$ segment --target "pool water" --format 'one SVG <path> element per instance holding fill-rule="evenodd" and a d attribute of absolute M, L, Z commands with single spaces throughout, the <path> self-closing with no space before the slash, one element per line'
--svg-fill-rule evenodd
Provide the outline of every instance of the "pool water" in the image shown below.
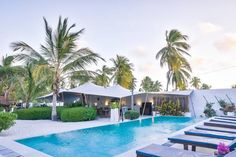
<path fill-rule="evenodd" d="M 121 123 L 112 125 L 109 125 L 79 130 L 62 133 L 48 135 L 18 140 L 16 141 L 25 145 L 45 153 L 55 157 L 109 157 L 117 155 L 127 151 L 138 146 L 140 146 L 150 142 L 151 141 L 157 141 L 167 136 L 171 133 L 184 128 L 194 123 L 195 121 L 193 118 L 186 117 L 159 116 L 161 117 L 150 118 Z"/>

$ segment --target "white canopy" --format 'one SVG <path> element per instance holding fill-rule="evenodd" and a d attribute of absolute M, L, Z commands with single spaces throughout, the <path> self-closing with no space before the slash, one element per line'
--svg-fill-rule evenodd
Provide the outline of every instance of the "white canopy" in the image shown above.
<path fill-rule="evenodd" d="M 130 90 L 127 89 L 122 87 L 119 85 L 117 85 L 105 88 L 101 86 L 99 86 L 89 82 L 77 87 L 66 91 L 67 92 L 78 93 L 92 95 L 107 96 L 109 97 L 120 98 L 128 96 L 132 95 L 131 94 Z"/>

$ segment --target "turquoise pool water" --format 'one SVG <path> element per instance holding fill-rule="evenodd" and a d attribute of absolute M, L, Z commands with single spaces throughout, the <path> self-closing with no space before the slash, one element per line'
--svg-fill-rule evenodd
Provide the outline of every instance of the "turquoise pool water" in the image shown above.
<path fill-rule="evenodd" d="M 55 157 L 109 157 L 114 156 L 127 151 L 138 146 L 140 146 L 151 141 L 159 140 L 166 135 L 178 130 L 182 129 L 194 123 L 196 120 L 186 117 L 181 117 L 161 116 L 159 117 L 143 119 L 144 120 L 140 121 L 139 120 L 121 123 L 113 125 L 109 125 L 79 130 L 62 133 L 36 137 L 19 140 L 17 142 L 38 150 Z"/>

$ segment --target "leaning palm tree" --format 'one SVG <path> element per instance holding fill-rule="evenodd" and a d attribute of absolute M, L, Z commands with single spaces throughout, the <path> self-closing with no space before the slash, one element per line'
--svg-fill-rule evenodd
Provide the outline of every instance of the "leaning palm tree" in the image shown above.
<path fill-rule="evenodd" d="M 118 84 L 125 88 L 130 89 L 132 86 L 133 73 L 133 65 L 134 64 L 130 63 L 129 59 L 124 56 L 121 56 L 117 55 L 115 59 L 113 57 L 111 60 L 113 64 L 113 66 L 112 68 L 114 72 L 112 77 L 113 81 L 114 84 Z"/>
<path fill-rule="evenodd" d="M 68 20 L 66 17 L 63 21 L 60 16 L 57 28 L 53 33 L 52 29 L 48 24 L 47 20 L 44 18 L 45 27 L 46 33 L 46 37 L 45 44 L 41 46 L 41 50 L 38 52 L 34 49 L 24 42 L 15 42 L 10 45 L 14 51 L 21 50 L 21 53 L 15 55 L 15 59 L 18 61 L 23 61 L 27 63 L 38 62 L 38 67 L 39 71 L 47 71 L 44 69 L 49 69 L 53 73 L 52 88 L 53 93 L 52 110 L 52 117 L 51 115 L 52 120 L 56 120 L 57 118 L 56 106 L 57 100 L 57 96 L 59 92 L 60 85 L 63 80 L 69 77 L 74 73 L 82 70 L 86 70 L 86 66 L 96 62 L 97 64 L 97 60 L 102 58 L 99 55 L 86 48 L 77 49 L 76 41 L 84 31 L 84 29 L 75 32 L 71 32 L 72 28 L 76 26 L 75 24 L 68 26 Z"/>
<path fill-rule="evenodd" d="M 106 87 L 109 86 L 110 81 L 110 77 L 112 74 L 112 70 L 113 72 L 112 68 L 110 68 L 105 65 L 103 65 L 101 69 L 99 69 L 96 71 L 97 75 L 94 79 L 94 83 L 98 85 Z"/>
<path fill-rule="evenodd" d="M 160 60 L 160 66 L 162 67 L 166 65 L 167 65 L 168 69 L 168 71 L 171 71 L 171 66 L 173 66 L 174 62 L 174 61 L 178 60 L 175 58 L 184 58 L 185 54 L 186 55 L 190 56 L 188 52 L 186 52 L 190 49 L 190 45 L 187 42 L 188 36 L 183 34 L 177 30 L 174 29 L 170 31 L 171 32 L 166 31 L 166 46 L 159 51 L 156 55 L 156 59 Z M 166 89 L 168 92 L 168 88 L 170 81 L 169 75 L 168 73 L 170 72 L 167 72 L 167 82 Z"/>
<path fill-rule="evenodd" d="M 201 83 L 200 78 L 196 77 L 193 77 L 190 83 L 192 87 L 194 87 L 196 89 L 200 89 L 201 85 Z"/>

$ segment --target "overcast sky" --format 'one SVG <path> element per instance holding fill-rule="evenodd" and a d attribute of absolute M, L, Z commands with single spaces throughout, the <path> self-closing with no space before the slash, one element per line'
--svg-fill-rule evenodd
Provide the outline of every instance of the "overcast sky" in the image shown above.
<path fill-rule="evenodd" d="M 30 0 L 0 0 L 0 17 L 1 21 L 0 28 L 0 55 L 13 53 L 9 46 L 10 42 L 22 40 L 26 42 L 36 49 L 39 49 L 39 44 L 43 43 L 45 35 L 44 28 L 43 17 L 46 17 L 50 25 L 55 28 L 56 27 L 59 15 L 70 18 L 68 22 L 77 24 L 76 30 L 83 28 L 87 29 L 78 42 L 80 47 L 88 47 L 108 60 L 99 65 L 106 64 L 110 65 L 109 59 L 118 54 L 128 57 L 134 65 L 135 73 L 135 77 L 140 81 L 146 74 L 155 80 L 157 79 L 165 85 L 166 79 L 166 69 L 160 68 L 159 63 L 155 58 L 156 53 L 165 45 L 165 30 L 176 29 L 189 36 L 189 42 L 191 47 L 189 60 L 193 69 L 193 76 L 199 76 L 202 81 L 211 85 L 215 88 L 227 88 L 236 83 L 236 21 L 235 17 L 236 13 L 236 0 L 230 0 L 225 1 L 221 0 L 137 0 L 40 0 L 36 1 Z"/>

